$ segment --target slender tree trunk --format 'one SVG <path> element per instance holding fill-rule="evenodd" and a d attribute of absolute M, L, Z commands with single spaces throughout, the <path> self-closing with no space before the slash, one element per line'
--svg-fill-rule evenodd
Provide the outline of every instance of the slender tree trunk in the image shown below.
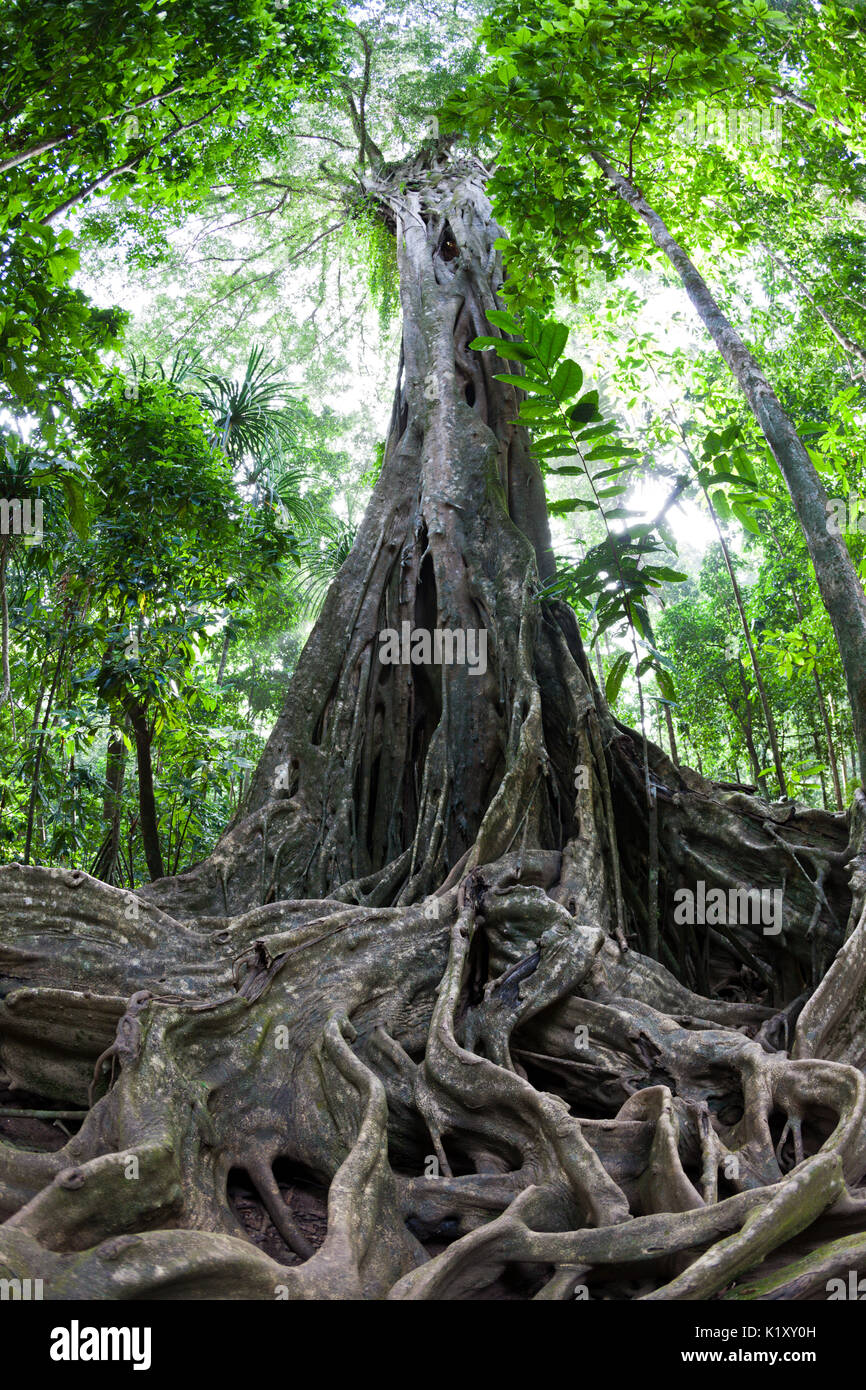
<path fill-rule="evenodd" d="M 217 679 L 217 684 L 220 688 L 223 683 L 223 678 L 229 650 L 231 633 L 230 625 L 227 625 L 223 640 L 219 669 Z"/>
<path fill-rule="evenodd" d="M 822 684 L 816 668 L 813 674 L 819 708 L 833 783 L 835 801 L 838 810 L 843 810 L 845 805 L 840 781 L 836 749 L 824 696 Z"/>
<path fill-rule="evenodd" d="M 735 702 L 731 699 L 729 702 L 732 712 L 742 731 L 752 770 L 752 776 L 761 793 L 765 799 L 769 799 L 769 793 L 754 741 L 754 729 L 752 717 L 750 696 L 741 670 L 738 665 L 738 676 L 743 698 L 743 717 L 740 718 Z"/>
<path fill-rule="evenodd" d="M 590 152 L 621 198 L 646 224 L 654 242 L 676 270 L 691 301 L 743 391 L 787 483 L 813 563 L 819 590 L 833 627 L 846 676 L 862 779 L 866 774 L 866 597 L 843 538 L 831 521 L 829 499 L 812 460 L 759 365 L 717 303 L 699 272 L 663 222 L 634 185 L 615 170 L 599 152 Z"/>
<path fill-rule="evenodd" d="M 605 684 L 605 679 L 601 648 L 601 641 L 597 640 L 594 645 L 597 677 L 600 689 L 604 690 Z"/>
<path fill-rule="evenodd" d="M 0 691 L 0 704 L 5 704 L 11 695 L 11 685 L 9 651 L 9 623 L 7 581 L 7 567 L 10 536 L 3 536 L 0 540 L 0 662 L 2 662 L 2 691 Z"/>
<path fill-rule="evenodd" d="M 819 767 L 819 776 L 823 809 L 828 810 L 828 803 L 826 781 L 824 774 L 823 769 Z M 813 730 L 812 735 L 813 748 L 816 758 L 820 764 L 822 760 L 822 751 L 820 739 L 817 731 Z"/>
<path fill-rule="evenodd" d="M 841 811 L 845 805 L 840 779 L 835 744 L 821 680 L 816 666 L 813 676 L 832 777 L 837 809 Z M 789 587 L 798 617 L 798 621 L 802 624 L 804 617 L 804 610 L 795 585 L 789 580 Z M 771 537 L 780 557 L 784 562 L 784 554 L 775 533 L 771 531 Z"/>
<path fill-rule="evenodd" d="M 730 553 L 715 510 L 705 488 L 704 495 L 716 529 L 746 644 L 771 746 L 780 795 L 787 796 L 787 786 L 779 748 L 776 727 L 769 699 L 766 692 L 741 592 Z"/>
<path fill-rule="evenodd" d="M 804 295 L 822 320 L 833 338 L 848 356 L 856 358 L 860 364 L 858 375 L 866 379 L 866 349 L 838 326 L 824 308 L 796 270 L 783 258 L 763 243 L 758 243 L 764 251 L 783 271 Z"/>
<path fill-rule="evenodd" d="M 680 765 L 672 715 L 669 705 L 665 701 L 664 708 L 672 760 L 677 767 Z"/>
<path fill-rule="evenodd" d="M 109 733 L 106 755 L 106 787 L 103 799 L 103 816 L 106 827 L 105 836 L 89 872 L 108 883 L 115 883 L 119 856 L 123 787 L 126 763 L 126 747 L 120 730 L 112 726 Z"/>
<path fill-rule="evenodd" d="M 35 815 L 37 804 L 42 761 L 44 751 L 47 729 L 56 690 L 61 675 L 66 654 L 67 640 L 64 633 L 47 699 L 38 740 L 30 793 L 28 804 L 25 838 L 24 863 L 29 865 L 31 850 Z"/>
<path fill-rule="evenodd" d="M 124 706 L 134 736 L 138 776 L 140 826 L 145 859 L 151 880 L 163 879 L 165 875 L 159 835 L 152 760 L 152 733 L 144 707 L 133 698 L 127 698 Z"/>
<path fill-rule="evenodd" d="M 731 554 L 716 511 L 706 487 L 701 483 L 701 489 L 718 537 L 748 652 L 769 736 L 780 795 L 787 796 L 787 787 L 772 709 L 765 687 Z M 688 445 L 686 430 L 677 422 L 683 441 L 683 449 L 699 482 L 699 467 Z"/>

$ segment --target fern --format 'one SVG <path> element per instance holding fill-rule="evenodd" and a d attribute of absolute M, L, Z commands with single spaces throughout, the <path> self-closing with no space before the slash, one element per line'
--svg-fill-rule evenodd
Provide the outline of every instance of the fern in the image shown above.
<path fill-rule="evenodd" d="M 523 371 L 498 373 L 495 378 L 523 392 L 517 420 L 531 432 L 534 454 L 545 474 L 561 477 L 580 475 L 588 481 L 591 497 L 568 497 L 548 504 L 552 515 L 566 515 L 579 509 L 596 513 L 604 524 L 605 538 L 578 561 L 564 563 L 544 592 L 561 597 L 592 617 L 593 646 L 607 629 L 624 626 L 630 634 L 641 702 L 640 678 L 652 670 L 665 700 L 674 700 L 673 683 L 665 659 L 654 647 L 647 600 L 665 582 L 680 582 L 687 577 L 663 564 L 652 563 L 656 553 L 670 548 L 653 534 L 655 523 L 642 522 L 614 530 L 615 522 L 628 521 L 631 514 L 618 500 L 627 489 L 617 478 L 632 467 L 635 451 L 616 438 L 616 424 L 602 419 L 596 390 L 582 393 L 583 369 L 572 359 L 563 357 L 569 330 L 563 323 L 542 320 L 531 308 L 521 321 L 510 311 L 489 312 L 488 319 L 511 338 L 478 337 L 469 345 L 476 350 L 494 349 L 504 360 L 518 363 Z M 616 700 L 630 660 L 624 652 L 615 661 L 606 681 L 606 694 L 611 703 Z M 563 465 L 552 461 L 568 459 Z"/>

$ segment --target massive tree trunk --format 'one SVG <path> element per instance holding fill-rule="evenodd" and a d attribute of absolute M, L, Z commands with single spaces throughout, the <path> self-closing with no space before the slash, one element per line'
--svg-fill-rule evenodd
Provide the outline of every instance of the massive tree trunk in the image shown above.
<path fill-rule="evenodd" d="M 640 739 L 612 717 L 588 667 L 571 610 L 539 595 L 553 567 L 541 479 L 495 360 L 467 348 L 486 325 L 502 275 L 479 165 L 417 162 L 369 179 L 369 192 L 397 238 L 404 322 L 399 378 L 382 473 L 354 550 L 334 583 L 238 818 L 203 865 L 130 894 L 76 872 L 11 865 L 0 872 L 0 1061 L 8 1091 L 0 1093 L 0 1264 L 14 1276 L 43 1278 L 46 1298 L 394 1298 L 527 1297 L 704 1298 L 723 1290 L 798 1297 L 865 1259 L 866 1237 L 826 1245 L 864 1229 L 866 896 L 865 801 L 844 817 L 727 793 L 649 748 L 658 809 L 662 962 L 645 957 L 648 832 Z M 697 885 L 785 890 L 782 927 L 676 924 L 673 892 Z M 381 633 L 411 631 L 486 634 L 486 664 L 387 663 Z M 80 1129 L 57 1151 L 41 1118 L 7 1115 L 8 1108 L 82 1110 Z"/>

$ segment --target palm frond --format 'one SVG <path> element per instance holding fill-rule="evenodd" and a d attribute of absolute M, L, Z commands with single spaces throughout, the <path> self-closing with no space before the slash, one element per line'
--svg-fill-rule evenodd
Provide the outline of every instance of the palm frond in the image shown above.
<path fill-rule="evenodd" d="M 183 349 L 174 354 L 167 367 L 157 361 L 149 361 L 145 354 L 138 358 L 131 354 L 131 375 L 139 381 L 160 380 L 179 386 L 190 378 L 201 378 L 202 355 L 198 349 L 189 350 Z"/>
<path fill-rule="evenodd" d="M 301 562 L 293 581 L 293 588 L 297 596 L 300 610 L 314 619 L 323 603 L 332 582 L 351 553 L 357 534 L 357 528 L 330 512 L 320 525 L 318 534 L 302 539 L 300 544 Z"/>
<path fill-rule="evenodd" d="M 279 377 L 279 369 L 271 358 L 263 362 L 263 347 L 257 346 L 251 350 L 243 378 L 239 381 L 214 373 L 200 374 L 202 403 L 214 418 L 217 433 L 214 441 L 234 462 L 248 456 L 259 464 L 276 445 L 289 442 L 294 436 L 292 403 L 289 394 L 292 385 Z"/>

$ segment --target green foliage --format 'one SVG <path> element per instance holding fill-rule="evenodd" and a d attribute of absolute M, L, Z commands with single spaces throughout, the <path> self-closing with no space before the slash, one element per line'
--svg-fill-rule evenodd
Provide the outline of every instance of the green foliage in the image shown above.
<path fill-rule="evenodd" d="M 24 403 L 41 412 L 50 431 L 56 413 L 68 407 L 75 383 L 95 383 L 101 371 L 101 352 L 117 343 L 127 316 L 122 311 L 96 309 L 80 291 L 68 288 L 66 282 L 77 266 L 78 254 L 70 246 L 72 235 L 68 230 L 60 233 L 22 217 L 14 229 L 0 231 L 0 273 L 4 295 L 0 308 L 0 409 L 14 410 Z"/>
<path fill-rule="evenodd" d="M 245 505 L 237 493 L 228 456 L 209 439 L 211 420 L 197 400 L 169 381 L 142 381 L 133 399 L 127 399 L 125 378 L 113 377 L 98 398 L 77 412 L 77 437 L 98 502 L 93 540 L 68 591 L 86 602 L 94 625 L 93 636 L 104 641 L 101 665 L 90 672 L 101 700 L 121 706 L 130 692 L 163 723 L 179 716 L 174 700 L 199 698 L 186 675 L 195 660 L 196 648 L 237 588 L 255 586 L 275 571 L 286 544 L 272 511 L 259 512 Z"/>
<path fill-rule="evenodd" d="M 618 501 L 628 489 L 620 479 L 632 468 L 635 452 L 616 437 L 616 424 L 602 418 L 595 389 L 581 393 L 584 372 L 573 359 L 563 357 L 569 331 L 563 323 L 543 319 L 530 307 L 521 318 L 508 311 L 490 311 L 487 318 L 510 338 L 478 337 L 469 345 L 476 350 L 494 349 L 499 357 L 522 365 L 523 373 L 497 373 L 495 378 L 525 393 L 517 418 L 531 432 L 534 454 L 546 475 L 557 478 L 580 476 L 588 486 L 588 496 L 571 496 L 549 504 L 551 515 L 562 516 L 579 510 L 596 514 L 603 524 L 605 537 L 577 562 L 563 562 L 548 592 L 565 598 L 590 615 L 594 644 L 609 628 L 630 636 L 638 680 L 650 670 L 664 682 L 664 690 L 673 696 L 664 658 L 653 644 L 648 598 L 664 584 L 681 582 L 687 577 L 666 565 L 652 563 L 656 554 L 667 550 L 648 523 L 629 523 L 632 513 Z M 611 702 L 618 696 L 630 657 L 628 651 L 617 658 L 606 682 Z"/>
<path fill-rule="evenodd" d="M 291 465 L 293 438 L 280 456 L 281 428 L 241 430 L 244 416 L 263 427 L 272 413 L 282 427 L 283 385 L 258 352 L 240 386 L 205 370 L 196 358 L 176 358 L 167 369 L 141 360 L 132 374 L 112 373 L 76 408 L 61 443 L 73 457 L 52 449 L 38 432 L 27 443 L 10 434 L 0 475 L 8 495 L 45 501 L 45 543 L 31 547 L 8 537 L 13 697 L 23 719 L 31 702 L 37 713 L 21 742 L 6 710 L 0 711 L 0 741 L 9 752 L 0 787 L 4 839 L 22 859 L 35 828 L 38 858 L 91 865 L 104 831 L 102 800 L 109 728 L 120 729 L 131 751 L 130 712 L 141 711 L 156 755 L 156 790 L 165 863 L 177 867 L 181 855 L 204 849 L 233 812 L 263 739 L 256 721 L 274 716 L 298 645 L 285 632 L 287 614 L 301 615 L 286 568 L 298 565 L 304 524 L 318 524 L 322 492 L 310 491 Z M 127 826 L 122 857 L 128 882 L 141 881 L 142 868 L 134 769 L 124 777 Z M 225 434 L 227 400 L 233 406 L 232 429 Z M 47 725 L 38 727 L 48 688 Z M 268 466 L 268 482 L 251 483 Z M 64 827 L 47 831 L 45 816 Z"/>
<path fill-rule="evenodd" d="M 638 185 L 649 202 L 675 229 L 688 227 L 690 241 L 722 241 L 743 250 L 753 220 L 753 194 L 786 202 L 792 227 L 804 227 L 814 214 L 817 188 L 829 186 L 842 202 L 862 195 L 862 124 L 854 114 L 864 97 L 864 24 L 838 5 L 822 5 L 820 23 L 811 4 L 794 3 L 785 12 L 744 0 L 721 0 L 710 8 L 682 0 L 650 5 L 643 0 L 584 0 L 574 5 L 555 0 L 502 0 L 482 25 L 489 60 L 474 82 L 446 104 L 449 125 L 494 149 L 496 168 L 490 187 L 498 213 L 510 232 L 508 259 L 511 292 L 525 302 L 549 303 L 553 285 L 579 299 L 588 263 L 611 276 L 627 265 L 647 266 L 652 248 L 645 225 L 611 191 L 595 157 L 598 153 Z M 791 83 L 806 106 L 783 102 L 777 94 Z M 707 118 L 720 108 L 725 118 L 707 139 Z"/>
<path fill-rule="evenodd" d="M 399 276 L 395 238 L 373 206 L 365 199 L 361 199 L 352 212 L 349 223 L 350 232 L 357 245 L 367 272 L 370 299 L 378 312 L 380 331 L 384 338 L 400 309 Z"/>
<path fill-rule="evenodd" d="M 304 86 L 331 80 L 338 46 L 332 6 L 293 1 L 279 7 L 267 0 L 242 0 L 228 8 L 217 0 L 166 0 L 160 9 L 154 0 L 44 0 L 37 7 L 25 0 L 12 0 L 0 18 L 0 58 L 4 75 L 0 112 L 0 275 L 4 288 L 0 322 L 0 357 L 4 386 L 0 404 L 30 406 L 42 413 L 68 403 L 72 381 L 94 382 L 98 352 L 115 341 L 124 315 L 98 310 L 67 286 L 79 263 L 70 230 L 55 232 L 52 221 L 106 192 L 112 200 L 126 199 L 141 214 L 170 208 L 175 218 L 196 208 L 229 166 L 257 161 L 269 129 Z"/>
<path fill-rule="evenodd" d="M 302 542 L 299 569 L 293 586 L 298 595 L 304 612 L 312 616 L 316 615 L 323 602 L 332 581 L 350 555 L 357 533 L 357 528 L 335 516 L 331 515 L 323 520 L 315 531 L 310 533 Z"/>
<path fill-rule="evenodd" d="M 284 442 L 292 439 L 292 414 L 287 402 L 288 383 L 279 379 L 279 370 L 272 361 L 262 361 L 264 351 L 263 347 L 254 347 L 250 353 L 244 375 L 240 382 L 211 373 L 202 374 L 203 403 L 217 420 L 219 446 L 232 461 L 237 462 L 249 455 L 262 459 L 277 451 Z"/>

